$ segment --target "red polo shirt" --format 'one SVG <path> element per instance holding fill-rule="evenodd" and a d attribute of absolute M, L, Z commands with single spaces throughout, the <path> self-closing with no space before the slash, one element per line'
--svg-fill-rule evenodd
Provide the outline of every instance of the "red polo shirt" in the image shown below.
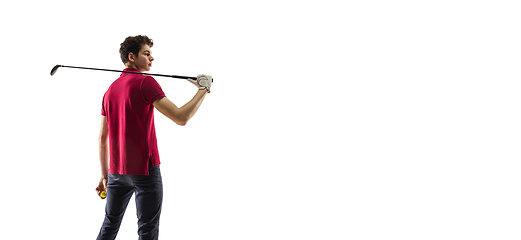
<path fill-rule="evenodd" d="M 154 109 L 153 102 L 165 95 L 160 86 L 153 77 L 139 74 L 127 73 L 122 73 L 120 77 L 112 83 L 103 97 L 101 114 L 107 118 L 109 134 L 110 162 L 109 169 L 109 174 L 136 175 L 149 175 L 148 163 L 151 162 L 153 167 L 158 166 L 160 162 L 157 144 L 154 121 Z M 123 71 L 128 71 L 139 72 L 137 69 L 127 68 Z"/>

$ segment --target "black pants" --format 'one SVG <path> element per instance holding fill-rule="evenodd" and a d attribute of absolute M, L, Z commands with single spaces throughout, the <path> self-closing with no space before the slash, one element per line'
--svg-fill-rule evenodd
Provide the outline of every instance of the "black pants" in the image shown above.
<path fill-rule="evenodd" d="M 149 175 L 129 175 L 109 174 L 107 186 L 106 206 L 105 210 L 106 212 L 104 221 L 99 233 L 97 240 L 111 240 L 115 239 L 121 224 L 122 219 L 129 201 L 135 192 L 135 196 L 138 224 L 138 234 L 140 240 L 158 240 L 159 220 L 161 212 L 163 196 L 163 190 L 162 179 L 159 166 L 153 168 L 149 165 Z"/>

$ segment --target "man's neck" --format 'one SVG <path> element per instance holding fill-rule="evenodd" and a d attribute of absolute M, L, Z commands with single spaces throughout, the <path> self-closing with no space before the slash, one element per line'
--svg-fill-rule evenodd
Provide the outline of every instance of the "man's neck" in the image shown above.
<path fill-rule="evenodd" d="M 135 65 L 136 64 L 130 63 L 128 63 L 124 65 L 126 66 L 124 67 L 129 68 L 133 68 L 139 70 Z"/>

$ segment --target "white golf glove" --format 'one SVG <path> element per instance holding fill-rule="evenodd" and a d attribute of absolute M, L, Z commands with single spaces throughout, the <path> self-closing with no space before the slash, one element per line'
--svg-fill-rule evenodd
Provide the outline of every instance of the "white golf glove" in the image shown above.
<path fill-rule="evenodd" d="M 195 86 L 199 88 L 199 90 L 206 89 L 209 94 L 210 92 L 210 91 L 212 83 L 212 77 L 209 75 L 207 75 L 201 74 L 197 76 L 197 80 L 189 79 L 187 79 L 195 85 Z"/>

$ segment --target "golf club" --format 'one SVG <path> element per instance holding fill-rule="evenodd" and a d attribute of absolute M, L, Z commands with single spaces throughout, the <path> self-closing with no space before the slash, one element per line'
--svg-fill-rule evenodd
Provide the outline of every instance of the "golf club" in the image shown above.
<path fill-rule="evenodd" d="M 54 66 L 50 73 L 51 77 L 52 76 L 57 72 L 58 68 L 63 67 L 70 68 L 74 68 L 92 70 L 106 71 L 115 72 L 130 73 L 148 75 L 152 76 L 169 77 L 183 79 L 192 79 L 196 80 L 197 78 L 198 77 L 193 77 L 174 75 L 154 74 L 137 72 L 125 71 L 114 70 L 106 69 L 93 68 L 83 67 L 69 66 L 61 65 L 57 65 L 55 66 Z M 213 83 L 213 79 L 212 77 L 212 81 Z"/>

